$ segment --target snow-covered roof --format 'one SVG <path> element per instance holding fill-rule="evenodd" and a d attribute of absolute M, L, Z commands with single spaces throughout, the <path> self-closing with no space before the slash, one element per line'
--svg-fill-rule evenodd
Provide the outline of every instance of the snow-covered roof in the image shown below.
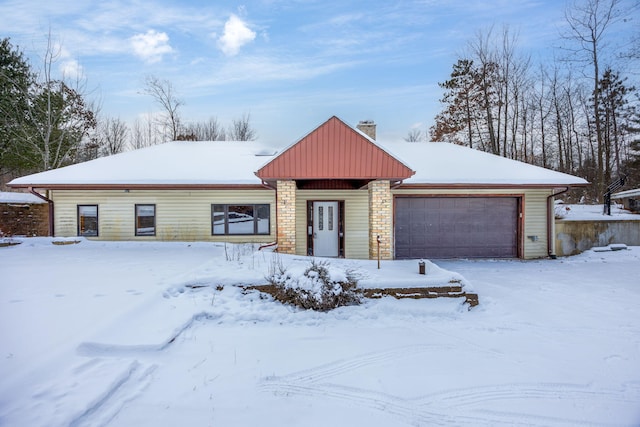
<path fill-rule="evenodd" d="M 29 193 L 9 192 L 0 192 L 0 203 L 11 204 L 39 204 L 46 203 L 44 200 L 34 195 Z"/>
<path fill-rule="evenodd" d="M 254 141 L 250 142 L 227 141 L 191 142 L 175 141 L 97 159 L 90 161 L 15 179 L 8 184 L 12 186 L 24 186 L 45 187 L 55 185 L 198 185 L 216 184 L 260 184 L 260 180 L 253 173 L 271 159 L 276 150 Z"/>
<path fill-rule="evenodd" d="M 512 185 L 547 185 L 551 186 L 580 185 L 589 184 L 586 180 L 578 177 L 506 158 L 466 147 L 448 143 L 432 142 L 423 143 L 402 141 L 380 145 L 400 160 L 411 166 L 417 172 L 411 177 L 403 181 L 407 184 L 435 184 Z"/>
<path fill-rule="evenodd" d="M 617 199 L 640 196 L 640 188 L 636 189 L 628 190 L 612 194 L 611 197 L 613 199 Z"/>
<path fill-rule="evenodd" d="M 254 173 L 274 158 L 277 150 L 267 144 L 255 141 L 244 142 L 216 141 L 212 142 L 172 142 L 102 158 L 62 168 L 14 179 L 8 184 L 15 187 L 30 187 L 49 188 L 57 186 L 92 185 L 104 186 L 117 185 L 260 185 L 260 180 Z M 413 176 L 405 180 L 404 184 L 445 185 L 449 184 L 488 185 L 539 185 L 548 186 L 587 185 L 587 181 L 581 178 L 449 143 L 383 142 L 376 141 L 377 145 L 417 172 Z"/>

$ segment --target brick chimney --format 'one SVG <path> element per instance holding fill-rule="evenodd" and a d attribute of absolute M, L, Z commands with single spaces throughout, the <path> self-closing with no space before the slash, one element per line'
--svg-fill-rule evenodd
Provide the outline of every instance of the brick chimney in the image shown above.
<path fill-rule="evenodd" d="M 357 128 L 358 129 L 362 132 L 368 136 L 373 140 L 376 140 L 376 125 L 374 121 L 372 120 L 363 120 L 358 123 Z"/>

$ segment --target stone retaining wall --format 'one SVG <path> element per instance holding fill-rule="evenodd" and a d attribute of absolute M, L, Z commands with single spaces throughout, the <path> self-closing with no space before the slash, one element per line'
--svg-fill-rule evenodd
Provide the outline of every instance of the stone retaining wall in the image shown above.
<path fill-rule="evenodd" d="M 557 256 L 566 256 L 578 254 L 594 247 L 606 246 L 610 244 L 621 243 L 631 246 L 640 246 L 640 220 L 614 220 L 602 221 L 592 220 L 566 221 L 560 220 L 555 223 L 556 233 L 555 247 Z"/>

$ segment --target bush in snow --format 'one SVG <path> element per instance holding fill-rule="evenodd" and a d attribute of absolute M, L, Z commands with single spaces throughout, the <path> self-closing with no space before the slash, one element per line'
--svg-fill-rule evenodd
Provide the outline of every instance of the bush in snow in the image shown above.
<path fill-rule="evenodd" d="M 327 311 L 342 306 L 359 304 L 361 301 L 362 291 L 357 288 L 357 279 L 352 272 L 347 271 L 342 274 L 333 272 L 334 276 L 341 276 L 333 278 L 329 268 L 329 262 L 312 260 L 310 265 L 301 276 L 295 277 L 283 267 L 280 261 L 276 260 L 271 266 L 269 274 L 266 278 L 275 289 L 273 295 L 275 299 L 286 304 L 291 304 L 306 309 L 310 309 L 318 311 Z"/>

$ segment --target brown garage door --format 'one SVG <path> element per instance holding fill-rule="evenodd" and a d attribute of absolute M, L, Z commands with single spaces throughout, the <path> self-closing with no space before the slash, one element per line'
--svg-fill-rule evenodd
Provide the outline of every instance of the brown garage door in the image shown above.
<path fill-rule="evenodd" d="M 425 258 L 492 257 L 509 258 L 518 256 L 518 198 L 512 197 L 396 197 L 395 202 L 395 258 Z"/>

